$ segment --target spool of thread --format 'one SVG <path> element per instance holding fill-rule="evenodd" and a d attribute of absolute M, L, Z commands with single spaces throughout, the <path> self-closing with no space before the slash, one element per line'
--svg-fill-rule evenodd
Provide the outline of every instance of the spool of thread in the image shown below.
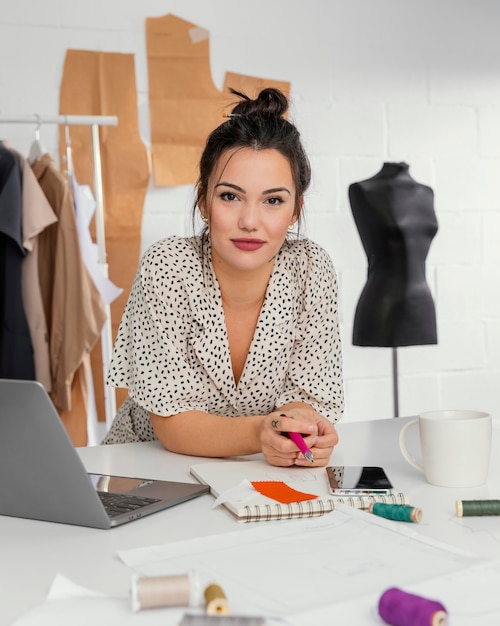
<path fill-rule="evenodd" d="M 385 591 L 380 598 L 378 608 L 380 617 L 388 624 L 395 626 L 446 626 L 447 622 L 447 613 L 445 608 L 440 602 L 427 599 L 417 595 L 406 592 L 398 588 L 394 587 Z"/>
<path fill-rule="evenodd" d="M 399 504 L 388 504 L 375 502 L 377 503 L 371 503 L 368 510 L 375 515 L 391 520 L 407 522 L 420 522 L 422 518 L 422 513 L 421 509 L 409 505 Z"/>
<path fill-rule="evenodd" d="M 204 592 L 206 613 L 209 615 L 230 615 L 230 610 L 229 605 L 224 592 L 220 586 L 216 584 L 211 584 L 206 587 Z"/>
<path fill-rule="evenodd" d="M 145 577 L 133 576 L 131 582 L 131 599 L 132 609 L 135 613 L 140 610 L 176 606 L 192 607 L 199 604 L 199 595 L 198 580 L 194 573 L 191 572 L 185 575 L 178 575 L 154 577 Z"/>
<path fill-rule="evenodd" d="M 456 500 L 456 514 L 458 517 L 467 516 L 496 516 L 500 515 L 500 500 L 469 500 L 471 501 Z"/>

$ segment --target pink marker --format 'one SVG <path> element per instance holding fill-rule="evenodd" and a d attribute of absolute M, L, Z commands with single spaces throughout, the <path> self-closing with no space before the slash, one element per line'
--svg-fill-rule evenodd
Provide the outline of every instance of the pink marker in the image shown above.
<path fill-rule="evenodd" d="M 284 435 L 290 438 L 304 455 L 306 459 L 312 463 L 314 460 L 313 454 L 305 442 L 303 437 L 300 433 L 294 432 L 285 432 Z M 285 414 L 280 414 L 281 417 L 290 417 Z"/>

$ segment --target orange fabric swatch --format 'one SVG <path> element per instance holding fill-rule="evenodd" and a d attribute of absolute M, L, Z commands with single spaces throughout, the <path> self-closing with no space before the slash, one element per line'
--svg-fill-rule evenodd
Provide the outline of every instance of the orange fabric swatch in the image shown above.
<path fill-rule="evenodd" d="M 304 501 L 318 498 L 318 496 L 314 494 L 309 494 L 298 491 L 281 481 L 251 481 L 252 486 L 260 493 L 265 496 L 273 499 L 281 503 L 288 503 Z"/>

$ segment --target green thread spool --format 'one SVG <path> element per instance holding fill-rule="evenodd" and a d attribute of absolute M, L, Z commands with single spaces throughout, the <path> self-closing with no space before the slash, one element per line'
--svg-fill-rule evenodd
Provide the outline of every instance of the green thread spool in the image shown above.
<path fill-rule="evenodd" d="M 395 521 L 410 522 L 420 522 L 422 517 L 422 510 L 409 505 L 399 504 L 389 504 L 376 502 L 371 504 L 369 508 L 370 512 L 378 516 Z"/>
<path fill-rule="evenodd" d="M 456 500 L 456 514 L 458 517 L 473 516 L 500 516 L 500 500 L 469 500 L 471 501 Z"/>

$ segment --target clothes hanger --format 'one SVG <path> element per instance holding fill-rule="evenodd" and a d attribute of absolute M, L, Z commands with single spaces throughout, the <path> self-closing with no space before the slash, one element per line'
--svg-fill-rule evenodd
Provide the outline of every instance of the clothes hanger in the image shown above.
<path fill-rule="evenodd" d="M 65 156 L 66 163 L 66 175 L 68 179 L 71 179 L 73 175 L 73 168 L 72 155 L 71 140 L 67 115 L 65 115 L 65 135 L 66 157 Z"/>
<path fill-rule="evenodd" d="M 41 142 L 40 133 L 41 122 L 40 115 L 35 114 L 37 125 L 35 131 L 35 138 L 33 143 L 32 143 L 28 157 L 28 161 L 31 165 L 41 158 L 47 151 Z"/>

